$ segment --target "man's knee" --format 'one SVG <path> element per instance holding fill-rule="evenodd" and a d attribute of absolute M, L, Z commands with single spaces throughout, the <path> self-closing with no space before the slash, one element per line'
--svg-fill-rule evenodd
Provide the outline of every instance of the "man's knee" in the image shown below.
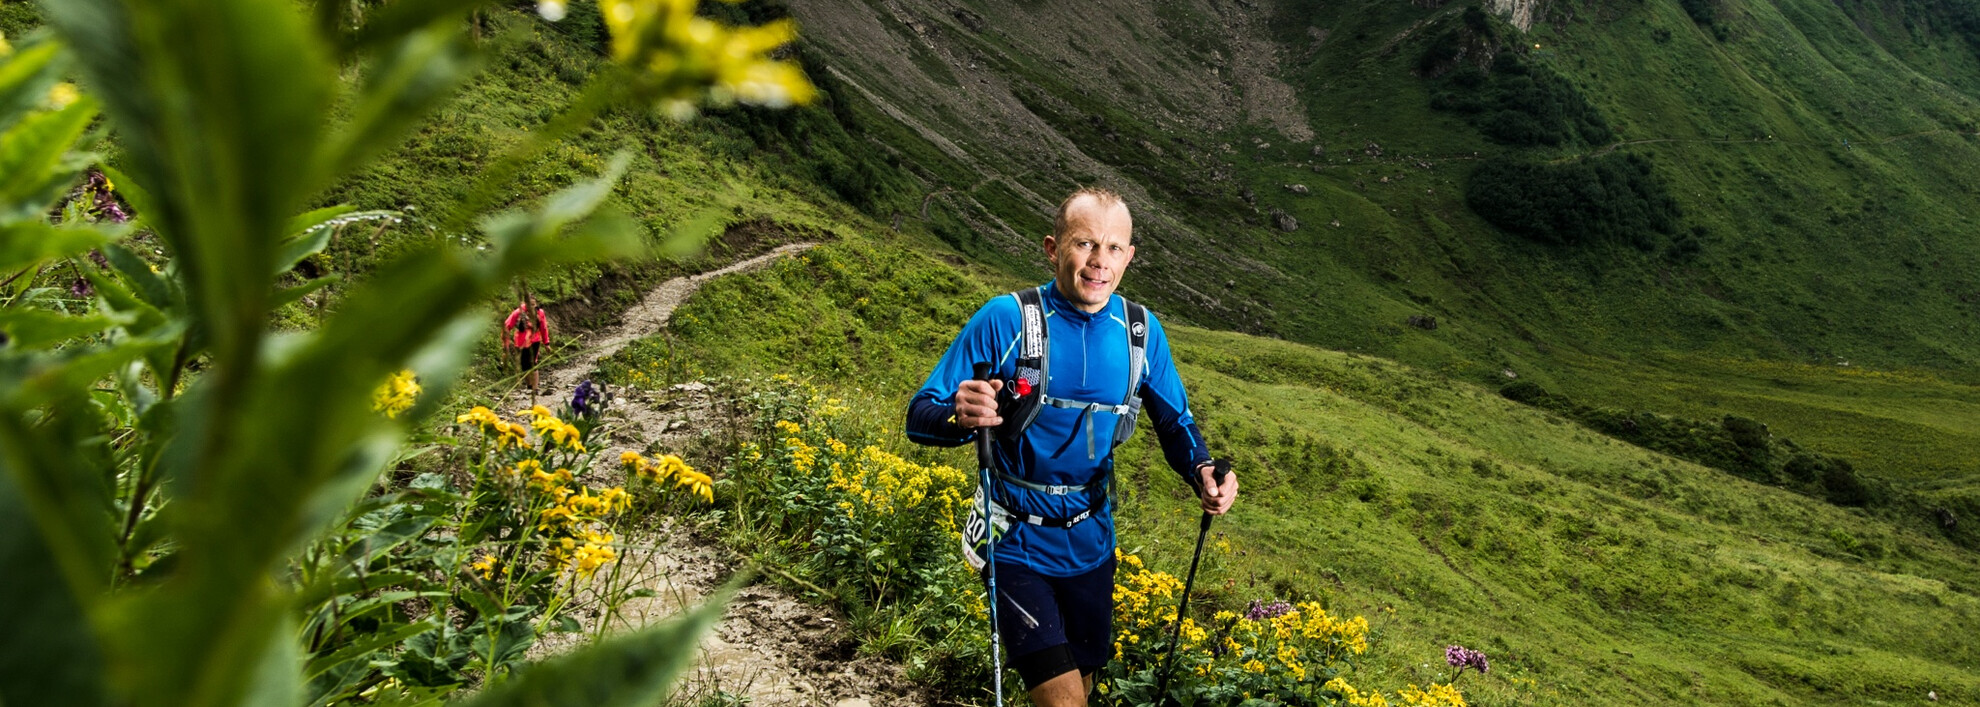
<path fill-rule="evenodd" d="M 1080 676 L 1079 669 L 1067 644 L 1061 643 L 1023 655 L 1012 657 L 1010 664 L 1011 669 L 1018 674 L 1025 686 L 1027 692 L 1033 691 L 1052 680 L 1068 673 Z"/>

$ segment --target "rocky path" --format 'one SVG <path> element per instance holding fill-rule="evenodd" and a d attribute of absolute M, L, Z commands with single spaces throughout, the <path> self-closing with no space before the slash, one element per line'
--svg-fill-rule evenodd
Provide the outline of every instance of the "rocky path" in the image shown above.
<path fill-rule="evenodd" d="M 856 657 L 856 646 L 836 612 L 809 605 L 774 587 L 760 584 L 743 589 L 732 601 L 721 623 L 701 641 L 701 656 L 671 701 L 676 705 L 745 704 L 755 707 L 861 707 L 923 704 L 923 700 L 898 666 L 876 657 Z M 624 537 L 620 570 L 633 588 L 651 590 L 652 596 L 627 601 L 610 631 L 626 630 L 666 619 L 683 607 L 694 605 L 729 579 L 740 566 L 728 552 L 665 525 L 650 537 Z M 542 371 L 538 402 L 566 401 L 597 364 L 631 342 L 664 329 L 676 307 L 704 283 L 717 277 L 758 269 L 816 244 L 799 242 L 717 270 L 663 282 L 622 315 L 620 325 L 580 342 L 578 354 Z M 613 429 L 599 459 L 615 460 L 622 451 L 646 451 L 651 444 L 674 449 L 709 417 L 713 402 L 705 385 L 686 384 L 659 391 L 623 390 L 607 413 Z M 540 656 L 568 650 L 583 639 L 567 634 L 550 634 L 534 651 Z M 528 407 L 533 398 L 525 387 L 508 393 L 500 409 L 511 411 Z"/>
<path fill-rule="evenodd" d="M 565 400 L 600 361 L 616 353 L 630 342 L 656 333 L 668 323 L 675 308 L 705 282 L 718 277 L 765 267 L 781 257 L 805 251 L 817 245 L 813 243 L 798 243 L 781 246 L 767 253 L 708 272 L 669 280 L 650 290 L 640 303 L 625 311 L 618 326 L 582 343 L 577 356 L 541 373 L 541 398 L 555 400 L 561 395 Z M 510 399 L 505 401 L 505 410 L 529 398 L 527 388 L 510 392 Z"/>

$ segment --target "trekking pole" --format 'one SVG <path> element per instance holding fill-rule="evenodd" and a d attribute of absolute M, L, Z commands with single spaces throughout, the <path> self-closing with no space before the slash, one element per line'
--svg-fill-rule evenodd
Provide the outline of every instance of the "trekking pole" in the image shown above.
<path fill-rule="evenodd" d="M 1177 615 L 1173 624 L 1171 640 L 1168 647 L 1168 653 L 1155 695 L 1155 705 L 1166 705 L 1166 688 L 1173 670 L 1176 650 L 1179 640 L 1181 624 L 1186 613 L 1190 595 L 1206 537 L 1214 517 L 1209 511 L 1203 511 L 1199 524 L 1199 533 L 1183 590 Z M 1229 461 L 1213 460 L 1213 483 L 1220 487 L 1229 470 Z"/>
<path fill-rule="evenodd" d="M 996 707 L 1003 707 L 1003 674 L 1000 633 L 997 616 L 997 591 L 995 561 L 995 524 L 990 507 L 993 456 L 992 447 L 994 427 L 984 426 L 977 429 L 976 447 L 979 464 L 980 494 L 982 498 L 981 517 L 984 523 L 985 543 L 984 557 L 988 591 L 987 598 L 988 616 L 991 630 L 993 663 L 993 693 Z M 991 381 L 993 364 L 980 361 L 973 366 L 974 380 Z"/>

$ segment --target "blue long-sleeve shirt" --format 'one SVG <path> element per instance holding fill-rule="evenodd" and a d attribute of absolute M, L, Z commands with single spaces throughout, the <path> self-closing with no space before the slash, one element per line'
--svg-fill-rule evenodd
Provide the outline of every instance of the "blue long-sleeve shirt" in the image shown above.
<path fill-rule="evenodd" d="M 1053 397 L 1112 405 L 1127 399 L 1130 360 L 1124 300 L 1116 294 L 1102 311 L 1089 314 L 1062 298 L 1054 282 L 1041 287 L 1050 350 L 1048 393 Z M 909 404 L 905 429 L 911 441 L 934 446 L 958 446 L 974 440 L 975 430 L 954 424 L 954 395 L 960 383 L 973 377 L 973 363 L 992 362 L 999 380 L 1015 377 L 1023 320 L 1018 303 L 1010 296 L 999 296 L 979 309 L 958 335 Z M 997 439 L 993 462 L 1002 473 L 1038 484 L 1079 486 L 1101 479 L 1113 467 L 1112 440 L 1118 417 L 1112 412 L 1091 412 L 1090 427 L 1077 409 L 1041 406 L 1036 418 L 1019 439 Z M 1151 311 L 1143 377 L 1136 388 L 1148 418 L 1160 439 L 1167 463 L 1193 487 L 1197 468 L 1211 460 L 1202 436 L 1194 420 L 1163 329 Z M 1111 503 L 1106 503 L 1091 518 L 1064 529 L 1017 523 L 997 542 L 997 561 L 1019 563 L 1048 576 L 1073 576 L 1096 568 L 1112 554 L 1115 541 Z M 1007 507 L 1046 517 L 1070 517 L 1089 509 L 1091 498 L 1081 494 L 1050 495 L 998 481 L 993 498 Z M 1088 457 L 1089 433 L 1095 454 Z"/>

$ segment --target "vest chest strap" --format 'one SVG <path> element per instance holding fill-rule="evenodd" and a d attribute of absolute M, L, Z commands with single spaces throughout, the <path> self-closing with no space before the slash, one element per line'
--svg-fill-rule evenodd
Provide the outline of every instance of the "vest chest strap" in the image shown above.
<path fill-rule="evenodd" d="M 1125 415 L 1135 411 L 1134 407 L 1129 404 L 1111 404 L 1081 401 L 1047 396 L 1041 399 L 1041 403 L 1052 407 L 1068 409 L 1082 409 L 1088 412 L 1106 412 L 1118 415 Z"/>
<path fill-rule="evenodd" d="M 1000 471 L 994 471 L 995 475 L 998 480 L 1026 490 L 1049 495 L 1069 495 L 1083 493 L 1101 487 L 1101 481 L 1097 480 L 1083 485 L 1054 485 L 1040 484 L 1019 478 Z"/>

